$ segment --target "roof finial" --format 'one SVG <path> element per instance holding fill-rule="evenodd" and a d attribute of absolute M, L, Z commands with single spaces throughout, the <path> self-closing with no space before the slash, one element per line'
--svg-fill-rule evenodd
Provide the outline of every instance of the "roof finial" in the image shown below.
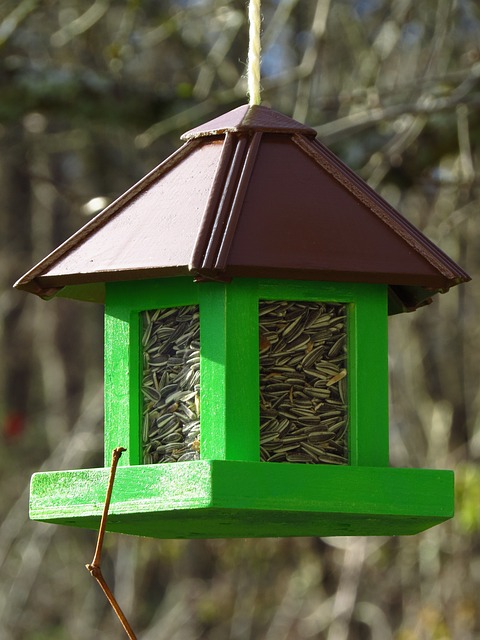
<path fill-rule="evenodd" d="M 248 93 L 250 106 L 261 104 L 260 62 L 261 46 L 261 39 L 260 35 L 261 29 L 261 0 L 250 0 L 249 5 L 249 41 L 248 64 Z"/>

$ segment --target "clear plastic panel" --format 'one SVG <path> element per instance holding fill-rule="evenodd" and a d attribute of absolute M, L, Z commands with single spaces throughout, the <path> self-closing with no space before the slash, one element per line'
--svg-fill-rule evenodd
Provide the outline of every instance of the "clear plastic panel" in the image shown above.
<path fill-rule="evenodd" d="M 347 309 L 345 304 L 320 302 L 259 301 L 260 345 L 260 456 L 262 461 L 337 464 L 348 464 L 347 339 Z"/>
<path fill-rule="evenodd" d="M 200 455 L 200 334 L 199 311 L 197 304 L 190 306 L 146 311 L 142 313 L 143 378 L 142 383 L 143 407 L 143 459 L 145 464 L 154 463 L 164 463 L 199 459 Z"/>

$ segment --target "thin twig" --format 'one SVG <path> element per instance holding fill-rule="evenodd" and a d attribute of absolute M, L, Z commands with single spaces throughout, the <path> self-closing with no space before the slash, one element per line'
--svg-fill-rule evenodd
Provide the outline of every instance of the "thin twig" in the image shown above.
<path fill-rule="evenodd" d="M 130 625 L 104 578 L 100 568 L 101 556 L 109 508 L 113 487 L 117 465 L 122 454 L 126 449 L 122 447 L 118 447 L 113 450 L 112 458 L 112 462 L 106 496 L 97 541 L 96 547 L 92 563 L 85 565 L 90 574 L 95 578 L 115 612 L 130 640 L 137 640 L 135 635 Z"/>
<path fill-rule="evenodd" d="M 111 498 L 117 465 L 122 453 L 127 450 L 122 447 L 118 447 L 113 450 L 112 457 L 112 461 L 109 479 L 105 501 L 100 526 L 95 553 L 91 565 L 96 566 L 100 565 L 103 542 L 107 520 L 109 507 Z"/>

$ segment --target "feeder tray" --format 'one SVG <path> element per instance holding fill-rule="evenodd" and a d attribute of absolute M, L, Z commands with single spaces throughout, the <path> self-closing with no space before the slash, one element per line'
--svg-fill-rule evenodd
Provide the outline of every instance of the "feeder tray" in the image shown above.
<path fill-rule="evenodd" d="M 163 538 L 325 535 L 383 535 L 416 533 L 453 516 L 453 472 L 440 470 L 398 469 L 389 467 L 388 422 L 387 316 L 424 305 L 434 296 L 470 277 L 315 139 L 315 131 L 264 106 L 241 107 L 185 134 L 185 145 L 19 280 L 16 286 L 44 297 L 63 296 L 105 303 L 105 468 L 34 474 L 31 489 L 31 518 L 97 529 L 103 506 L 112 448 L 127 447 L 116 473 L 107 530 Z"/>

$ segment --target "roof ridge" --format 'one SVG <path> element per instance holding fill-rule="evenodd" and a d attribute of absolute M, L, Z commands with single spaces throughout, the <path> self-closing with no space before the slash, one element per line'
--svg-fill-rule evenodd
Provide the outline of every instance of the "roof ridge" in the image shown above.
<path fill-rule="evenodd" d="M 227 266 L 228 255 L 238 222 L 262 136 L 262 132 L 255 132 L 252 137 L 241 136 L 228 132 L 226 136 L 225 145 L 212 187 L 211 194 L 197 237 L 189 268 L 204 275 L 208 272 L 216 273 L 225 270 Z"/>
<path fill-rule="evenodd" d="M 263 105 L 242 105 L 203 124 L 186 132 L 181 137 L 182 141 L 194 138 L 224 134 L 229 132 L 234 133 L 253 133 L 257 131 L 272 133 L 279 133 L 292 134 L 299 133 L 313 138 L 317 135 L 314 129 Z"/>

